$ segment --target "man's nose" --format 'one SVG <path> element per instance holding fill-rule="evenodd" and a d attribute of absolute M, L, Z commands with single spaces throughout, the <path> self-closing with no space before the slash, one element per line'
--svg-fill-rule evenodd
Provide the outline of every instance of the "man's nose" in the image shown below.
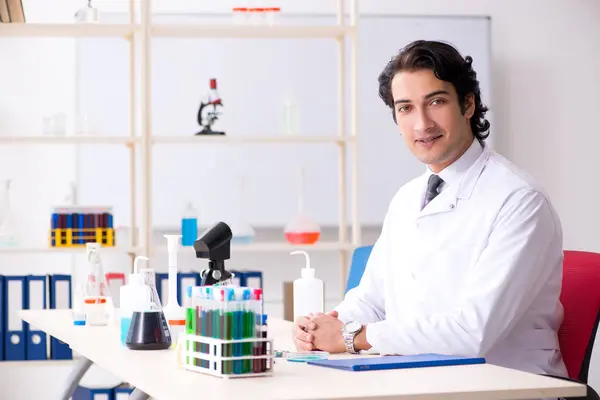
<path fill-rule="evenodd" d="M 419 111 L 417 114 L 417 120 L 416 120 L 414 129 L 419 132 L 424 133 L 428 131 L 435 126 L 435 125 L 434 121 L 430 118 L 426 111 Z"/>

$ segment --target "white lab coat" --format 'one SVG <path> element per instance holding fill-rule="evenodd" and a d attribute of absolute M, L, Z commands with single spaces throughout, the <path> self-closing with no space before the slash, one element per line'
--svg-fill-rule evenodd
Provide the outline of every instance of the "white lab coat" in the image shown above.
<path fill-rule="evenodd" d="M 486 147 L 482 148 L 476 140 L 462 158 L 449 167 L 450 181 L 437 197 L 421 210 L 429 172 L 404 185 L 393 198 L 359 286 L 348 292 L 343 302 L 336 309 L 342 322 L 354 319 L 366 325 L 366 336 L 374 351 L 384 354 L 436 353 L 485 357 L 489 363 L 531 372 L 567 376 L 556 334 L 564 315 L 559 299 L 561 287 L 563 253 L 560 221 L 547 197 L 534 181 L 504 158 Z"/>

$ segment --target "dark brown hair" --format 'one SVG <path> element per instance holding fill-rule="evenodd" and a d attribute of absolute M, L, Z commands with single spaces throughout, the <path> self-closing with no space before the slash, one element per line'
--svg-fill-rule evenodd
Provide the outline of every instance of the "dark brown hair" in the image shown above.
<path fill-rule="evenodd" d="M 490 123 L 484 118 L 488 108 L 482 104 L 479 83 L 472 67 L 472 58 L 468 56 L 464 58 L 453 46 L 439 41 L 431 41 L 419 40 L 411 43 L 400 50 L 398 54 L 391 59 L 379 76 L 379 95 L 387 106 L 391 108 L 394 121 L 396 122 L 396 116 L 394 110 L 394 101 L 391 90 L 391 83 L 394 76 L 402 70 L 410 70 L 431 69 L 438 79 L 449 82 L 453 85 L 457 94 L 463 115 L 466 109 L 466 97 L 471 93 L 474 97 L 475 112 L 470 120 L 471 129 L 475 137 L 481 142 L 489 136 Z"/>

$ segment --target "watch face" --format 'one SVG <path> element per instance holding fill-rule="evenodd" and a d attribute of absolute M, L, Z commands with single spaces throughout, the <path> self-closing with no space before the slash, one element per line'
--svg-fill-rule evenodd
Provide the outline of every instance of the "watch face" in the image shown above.
<path fill-rule="evenodd" d="M 345 332 L 350 333 L 354 333 L 360 330 L 361 326 L 361 325 L 359 322 L 355 321 L 350 321 L 346 323 L 344 327 Z"/>

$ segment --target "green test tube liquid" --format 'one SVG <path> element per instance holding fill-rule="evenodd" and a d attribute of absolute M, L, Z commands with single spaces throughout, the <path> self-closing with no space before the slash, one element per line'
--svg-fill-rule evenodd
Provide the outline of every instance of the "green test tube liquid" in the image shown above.
<path fill-rule="evenodd" d="M 223 316 L 223 338 L 226 340 L 233 340 L 233 323 L 234 291 L 232 288 L 225 288 L 225 302 Z M 224 357 L 231 357 L 233 353 L 233 345 L 228 343 L 225 347 Z M 233 374 L 233 361 L 225 361 L 225 369 L 227 374 Z"/>
<path fill-rule="evenodd" d="M 186 334 L 195 334 L 195 330 L 196 320 L 194 313 L 194 309 L 192 308 L 187 308 L 186 313 Z M 186 350 L 189 351 L 191 350 L 191 342 L 190 340 L 186 340 Z M 190 358 L 188 355 L 186 358 L 186 364 L 190 365 Z"/>
<path fill-rule="evenodd" d="M 254 331 L 255 319 L 252 304 L 252 294 L 251 289 L 245 287 L 243 297 L 243 310 L 242 317 L 243 321 L 242 326 L 243 328 L 242 335 L 244 339 L 250 338 L 254 338 Z M 253 356 L 253 346 L 252 342 L 242 343 L 242 352 L 244 356 Z M 253 372 L 252 367 L 252 359 L 244 359 L 242 365 L 242 373 L 249 373 Z"/>

